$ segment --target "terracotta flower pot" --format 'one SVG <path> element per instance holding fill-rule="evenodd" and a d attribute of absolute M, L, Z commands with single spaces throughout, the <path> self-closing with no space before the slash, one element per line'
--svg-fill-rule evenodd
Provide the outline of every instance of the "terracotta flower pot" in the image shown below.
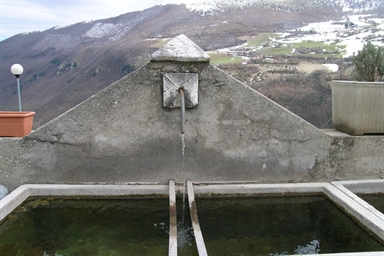
<path fill-rule="evenodd" d="M 0 111 L 0 136 L 5 137 L 22 137 L 28 135 L 32 131 L 33 118 L 36 112 L 26 111 L 18 112 L 14 111 Z"/>

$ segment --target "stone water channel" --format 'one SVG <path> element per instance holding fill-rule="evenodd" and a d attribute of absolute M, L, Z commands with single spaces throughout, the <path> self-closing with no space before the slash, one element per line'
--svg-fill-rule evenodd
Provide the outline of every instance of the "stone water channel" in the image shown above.
<path fill-rule="evenodd" d="M 136 220 L 124 228 L 136 230 L 147 227 L 155 237 L 147 236 L 148 242 L 134 242 L 135 247 L 141 244 L 143 248 L 128 249 L 143 255 L 153 255 L 154 250 L 163 255 L 231 255 L 239 253 L 245 255 L 285 255 L 297 253 L 309 254 L 326 253 L 333 255 L 354 255 L 342 253 L 358 253 L 358 255 L 381 255 L 384 251 L 384 218 L 382 214 L 339 183 L 273 184 L 218 183 L 214 184 L 195 183 L 187 181 L 188 211 L 182 211 L 182 194 L 185 184 L 177 184 L 174 180 L 170 180 L 168 185 L 147 184 L 135 185 L 23 185 L 0 201 L 0 232 L 6 232 L 9 236 L 0 236 L 0 250 L 16 250 L 21 241 L 15 241 L 13 246 L 9 238 L 14 230 L 10 223 L 14 223 L 19 228 L 24 226 L 16 223 L 17 218 L 22 219 L 26 217 L 12 217 L 26 210 L 27 206 L 20 206 L 29 199 L 38 198 L 40 207 L 50 209 L 51 198 L 72 198 L 72 201 L 90 199 L 85 205 L 92 203 L 92 199 L 124 200 L 117 209 L 124 212 L 121 205 L 134 198 L 140 198 L 149 201 L 149 206 L 154 212 L 143 211 L 139 224 Z M 371 187 L 368 192 L 372 193 L 372 187 L 382 192 L 384 182 L 373 181 L 369 184 L 365 181 L 355 182 Z M 88 242 L 83 236 L 72 248 L 61 249 L 65 252 L 79 250 L 79 244 Z M 44 228 L 45 232 L 53 232 L 55 222 L 51 222 L 53 226 Z M 96 214 L 110 208 L 101 206 L 99 210 L 93 213 Z M 52 248 L 45 248 L 45 256 L 52 252 Z M 101 246 L 102 241 L 98 241 L 99 246 L 107 253 L 109 249 Z M 133 205 L 139 203 L 141 210 L 143 201 L 135 201 Z M 38 219 L 35 215 L 34 221 L 28 220 L 28 226 Z M 331 239 L 339 240 L 333 246 Z M 34 211 L 39 207 L 32 203 Z M 45 220 L 53 217 L 45 214 Z M 305 242 L 299 242 L 303 234 Z M 318 237 L 312 237 L 314 230 Z M 313 210 L 307 205 L 314 205 Z M 34 232 L 40 228 L 36 225 Z M 116 255 L 133 255 L 124 253 Z M 159 211 L 165 213 L 158 216 Z M 320 216 L 316 216 L 320 212 L 324 213 Z M 152 220 L 145 225 L 147 219 Z M 91 220 L 92 216 L 84 217 Z M 360 186 L 359 194 L 363 191 Z M 190 216 L 176 216 L 186 214 Z M 324 229 L 321 233 L 318 229 Z M 54 240 L 53 236 L 48 240 Z M 167 206 L 166 197 L 169 202 Z M 158 208 L 159 204 L 164 206 Z M 263 220 L 261 224 L 256 223 Z M 121 222 L 119 226 L 124 226 Z"/>

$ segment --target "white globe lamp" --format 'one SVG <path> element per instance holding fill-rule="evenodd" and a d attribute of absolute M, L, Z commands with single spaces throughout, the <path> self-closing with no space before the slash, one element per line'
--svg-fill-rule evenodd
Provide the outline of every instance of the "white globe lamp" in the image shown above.
<path fill-rule="evenodd" d="M 15 74 L 15 76 L 17 80 L 18 100 L 19 104 L 19 109 L 20 113 L 22 110 L 21 101 L 20 88 L 19 77 L 23 72 L 23 67 L 19 64 L 15 64 L 11 66 L 11 71 L 14 76 Z"/>

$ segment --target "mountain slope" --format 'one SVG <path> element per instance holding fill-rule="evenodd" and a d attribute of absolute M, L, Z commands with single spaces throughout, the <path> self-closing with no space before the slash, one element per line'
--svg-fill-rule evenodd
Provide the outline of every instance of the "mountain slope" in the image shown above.
<path fill-rule="evenodd" d="M 315 10 L 319 8 L 327 8 L 336 10 L 336 11 L 345 13 L 352 12 L 358 12 L 371 11 L 383 6 L 382 0 L 306 0 L 235 0 L 211 0 L 200 3 L 192 3 L 188 5 L 188 8 L 205 14 L 212 14 L 229 10 L 242 9 L 252 7 L 267 9 L 289 11 L 306 11 Z"/>

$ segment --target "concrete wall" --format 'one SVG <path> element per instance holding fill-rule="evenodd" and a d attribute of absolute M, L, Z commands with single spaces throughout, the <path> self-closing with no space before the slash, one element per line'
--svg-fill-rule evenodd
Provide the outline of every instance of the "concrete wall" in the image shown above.
<path fill-rule="evenodd" d="M 201 181 L 254 181 L 262 183 L 327 181 L 354 179 L 374 179 L 384 177 L 384 136 L 365 136 L 357 137 L 327 134 L 210 64 L 207 59 L 189 58 L 162 58 L 155 54 L 151 62 L 120 80 L 22 139 L 0 138 L 0 183 L 12 190 L 24 183 L 101 183 L 152 182 L 167 183 L 169 179 Z M 180 127 L 180 109 L 163 109 L 162 96 L 163 73 L 199 73 L 199 105 L 186 111 L 185 155 L 183 157 Z"/>

